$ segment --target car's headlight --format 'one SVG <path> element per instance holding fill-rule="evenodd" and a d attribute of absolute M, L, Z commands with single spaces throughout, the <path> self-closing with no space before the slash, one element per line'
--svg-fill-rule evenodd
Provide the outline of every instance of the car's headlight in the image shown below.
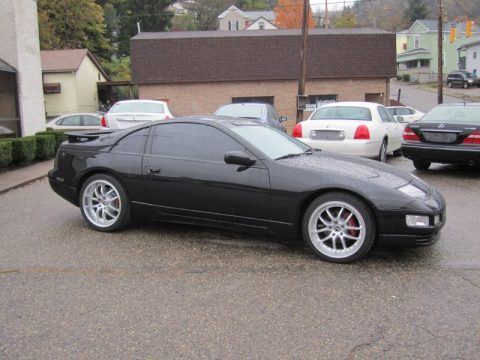
<path fill-rule="evenodd" d="M 399 188 L 397 189 L 410 197 L 424 199 L 426 195 L 425 192 L 415 186 L 411 184 L 408 184 Z"/>

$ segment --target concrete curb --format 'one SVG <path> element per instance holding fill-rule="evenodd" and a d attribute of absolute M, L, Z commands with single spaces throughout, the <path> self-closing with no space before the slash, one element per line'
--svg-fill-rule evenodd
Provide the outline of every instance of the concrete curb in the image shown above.
<path fill-rule="evenodd" d="M 48 175 L 49 174 L 45 174 L 22 182 L 11 186 L 6 188 L 0 189 L 0 195 L 6 193 L 10 191 L 24 186 L 39 180 L 41 180 L 47 177 Z"/>

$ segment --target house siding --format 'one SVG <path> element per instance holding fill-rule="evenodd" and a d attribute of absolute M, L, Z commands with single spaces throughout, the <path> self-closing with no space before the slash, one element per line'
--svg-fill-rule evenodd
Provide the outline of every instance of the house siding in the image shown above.
<path fill-rule="evenodd" d="M 72 73 L 44 73 L 43 78 L 44 83 L 61 83 L 61 92 L 58 94 L 44 94 L 45 101 L 46 115 L 49 118 L 73 112 L 78 112 L 77 89 L 75 77 L 75 73 L 71 72 Z"/>
<path fill-rule="evenodd" d="M 466 53 L 466 70 L 472 72 L 476 69 L 477 76 L 480 76 L 480 44 L 473 46 L 467 48 Z M 473 57 L 474 53 L 476 53 L 476 58 Z"/>
<path fill-rule="evenodd" d="M 96 66 L 87 55 L 83 60 L 76 74 L 75 78 L 77 93 L 77 112 L 94 112 L 98 110 L 98 96 L 97 81 L 106 81 L 105 77 L 100 72 Z"/>
<path fill-rule="evenodd" d="M 167 101 L 172 112 L 177 116 L 183 116 L 205 114 L 213 114 L 220 105 L 232 102 L 232 97 L 255 97 L 274 96 L 274 105 L 279 115 L 287 116 L 286 128 L 290 131 L 295 124 L 296 112 L 296 96 L 299 82 L 290 80 L 285 81 L 247 81 L 169 84 L 140 85 L 139 94 L 141 99 L 154 99 Z M 306 93 L 312 95 L 325 95 L 336 94 L 338 101 L 365 101 L 365 95 L 370 93 L 375 94 L 383 94 L 383 104 L 388 106 L 389 92 L 389 79 L 342 79 L 340 80 L 309 80 L 306 84 Z M 311 113 L 305 112 L 305 119 Z"/>
<path fill-rule="evenodd" d="M 242 16 L 242 15 L 235 11 L 231 11 L 231 12 L 221 19 L 219 19 L 219 30 L 224 31 L 229 31 L 229 21 L 238 21 L 238 30 L 242 30 L 246 27 L 246 23 L 247 19 Z"/>

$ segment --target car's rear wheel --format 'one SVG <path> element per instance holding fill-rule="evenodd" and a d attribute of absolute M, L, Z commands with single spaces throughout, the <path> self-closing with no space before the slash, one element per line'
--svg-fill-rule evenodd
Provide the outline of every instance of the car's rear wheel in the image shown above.
<path fill-rule="evenodd" d="M 416 169 L 421 170 L 426 170 L 430 167 L 431 163 L 430 161 L 422 160 L 413 160 L 413 164 Z"/>
<path fill-rule="evenodd" d="M 379 154 L 376 159 L 381 162 L 386 162 L 387 156 L 387 142 L 388 141 L 384 140 L 383 141 L 380 148 L 379 153 Z"/>
<path fill-rule="evenodd" d="M 448 88 L 452 88 L 452 83 L 451 82 L 447 82 L 447 86 Z"/>
<path fill-rule="evenodd" d="M 130 203 L 126 192 L 122 185 L 112 176 L 105 174 L 96 174 L 85 181 L 80 192 L 80 207 L 82 215 L 89 226 L 96 230 L 101 231 L 108 232 L 120 230 L 129 224 L 131 216 L 130 211 Z"/>
<path fill-rule="evenodd" d="M 374 242 L 376 234 L 376 227 L 372 213 L 365 203 L 356 197 L 342 192 L 332 192 L 320 196 L 313 201 L 307 209 L 302 220 L 302 231 L 304 240 L 314 253 L 324 260 L 337 263 L 345 263 L 353 261 L 362 257 L 369 251 Z"/>
<path fill-rule="evenodd" d="M 463 83 L 463 88 L 466 89 L 468 88 L 468 83 L 466 82 Z"/>

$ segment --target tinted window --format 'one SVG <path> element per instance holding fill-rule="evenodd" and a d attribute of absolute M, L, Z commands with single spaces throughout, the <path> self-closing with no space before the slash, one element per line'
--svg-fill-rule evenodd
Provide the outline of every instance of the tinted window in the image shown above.
<path fill-rule="evenodd" d="M 410 115 L 411 113 L 411 111 L 409 109 L 405 108 L 398 108 L 397 111 L 397 115 Z"/>
<path fill-rule="evenodd" d="M 148 103 L 137 102 L 133 103 L 120 103 L 115 105 L 110 111 L 112 113 L 163 113 L 165 112 L 163 104 L 153 103 Z"/>
<path fill-rule="evenodd" d="M 371 121 L 372 119 L 371 113 L 369 109 L 364 107 L 346 106 L 328 106 L 324 107 L 319 107 L 312 115 L 311 120 L 329 120 L 333 119 L 346 120 L 358 120 Z"/>
<path fill-rule="evenodd" d="M 112 152 L 121 152 L 130 153 L 143 154 L 145 150 L 146 141 L 148 136 L 149 130 L 151 128 L 145 128 L 140 130 L 139 130 L 129 134 L 117 142 L 117 144 L 112 148 Z"/>
<path fill-rule="evenodd" d="M 480 124 L 480 106 L 456 106 L 442 105 L 434 108 L 423 117 L 421 121 L 424 122 L 431 122 L 454 123 L 467 123 Z"/>
<path fill-rule="evenodd" d="M 395 108 L 387 108 L 388 112 L 393 115 L 397 115 L 397 109 Z"/>
<path fill-rule="evenodd" d="M 81 117 L 76 115 L 74 116 L 69 116 L 62 119 L 61 120 L 60 122 L 57 122 L 57 125 L 66 126 L 81 126 Z"/>
<path fill-rule="evenodd" d="M 299 154 L 304 152 L 310 148 L 310 147 L 296 139 L 276 129 L 264 126 L 238 126 L 232 129 L 233 131 L 242 137 L 248 142 L 260 150 L 271 159 L 275 159 L 290 154 Z"/>
<path fill-rule="evenodd" d="M 232 138 L 221 131 L 211 126 L 198 124 L 192 124 L 180 123 L 178 124 L 165 124 L 155 126 L 155 131 L 152 143 L 151 153 L 167 157 L 198 160 L 209 161 L 224 162 L 224 156 L 227 151 L 245 151 L 245 148 Z"/>
<path fill-rule="evenodd" d="M 259 105 L 247 104 L 230 104 L 221 107 L 217 110 L 216 115 L 232 117 L 252 118 L 257 119 L 263 119 L 263 106 Z"/>
<path fill-rule="evenodd" d="M 100 126 L 100 119 L 96 117 L 92 116 L 84 116 L 86 115 L 82 116 L 83 120 L 83 124 L 86 126 Z"/>

